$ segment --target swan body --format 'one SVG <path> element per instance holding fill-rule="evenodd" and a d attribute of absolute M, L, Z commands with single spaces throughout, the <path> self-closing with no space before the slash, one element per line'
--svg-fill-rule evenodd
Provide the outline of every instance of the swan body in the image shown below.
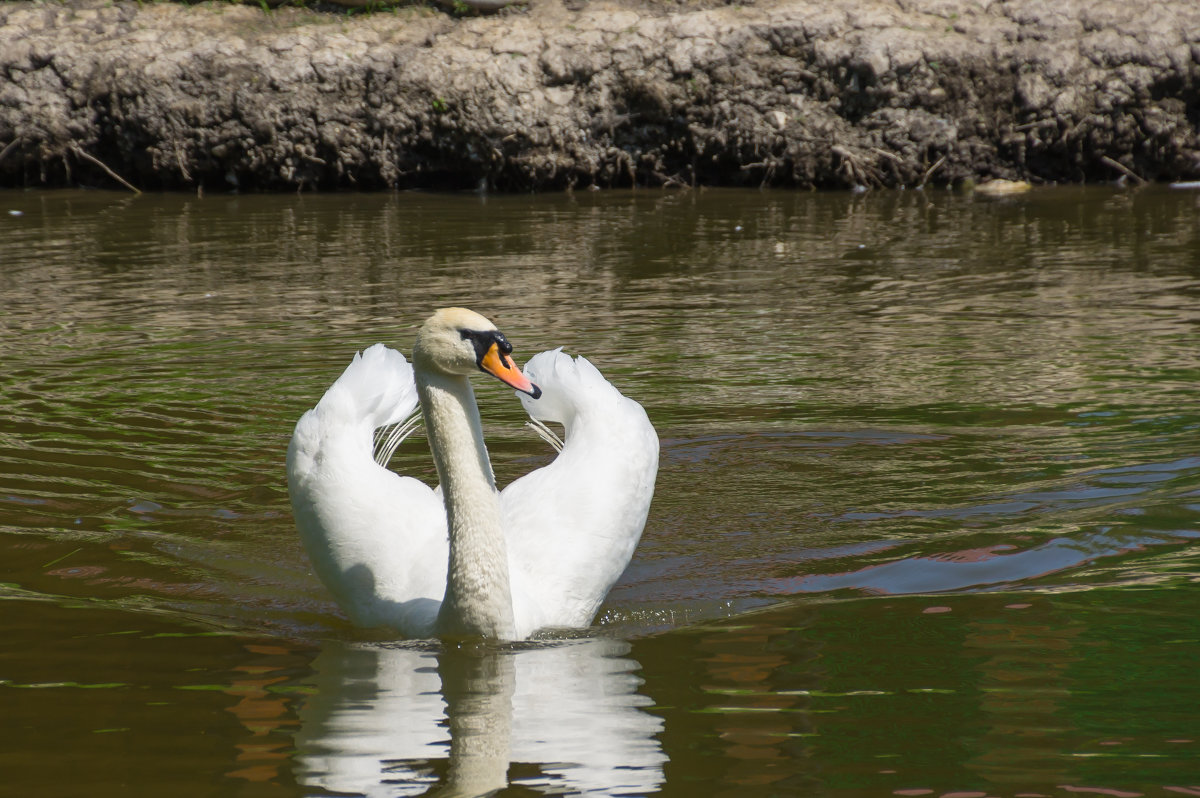
<path fill-rule="evenodd" d="M 317 574 L 357 625 L 387 627 L 414 638 L 479 636 L 502 640 L 523 640 L 543 629 L 586 627 L 633 555 L 648 514 L 658 465 L 658 438 L 642 407 L 616 390 L 588 360 L 555 350 L 533 356 L 522 374 L 508 356 L 513 348 L 489 320 L 471 311 L 455 307 L 438 311 L 420 328 L 411 364 L 398 352 L 378 343 L 358 354 L 316 405 L 299 419 L 288 450 L 288 482 L 297 528 Z M 482 370 L 517 388 L 525 409 L 535 422 L 562 424 L 565 434 L 556 459 L 497 491 L 469 375 Z M 420 406 L 440 483 L 436 490 L 375 463 L 373 444 L 376 429 L 406 420 Z"/>

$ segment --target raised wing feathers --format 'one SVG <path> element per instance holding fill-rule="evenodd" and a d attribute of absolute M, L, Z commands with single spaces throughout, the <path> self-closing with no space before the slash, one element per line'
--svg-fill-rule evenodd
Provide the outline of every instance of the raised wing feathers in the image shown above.
<path fill-rule="evenodd" d="M 564 446 L 552 463 L 513 482 L 501 494 L 515 610 L 519 627 L 524 619 L 533 627 L 572 627 L 588 625 L 610 588 L 626 567 L 641 536 L 651 500 L 658 463 L 658 438 L 641 405 L 621 395 L 584 357 L 573 358 L 557 350 L 535 355 L 524 371 L 544 392 L 539 400 L 521 399 L 533 419 L 564 424 Z"/>

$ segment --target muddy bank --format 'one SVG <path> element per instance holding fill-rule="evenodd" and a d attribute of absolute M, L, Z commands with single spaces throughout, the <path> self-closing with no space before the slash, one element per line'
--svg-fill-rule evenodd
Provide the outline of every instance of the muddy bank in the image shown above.
<path fill-rule="evenodd" d="M 423 7 L 352 17 L 294 9 L 73 0 L 0 3 L 0 186 L 117 185 L 118 177 L 142 189 L 269 190 L 489 186 L 498 191 L 640 185 L 898 186 L 997 177 L 1038 181 L 1104 181 L 1129 173 L 1150 181 L 1200 178 L 1200 5 L 1193 0 L 1057 0 L 762 0 L 754 5 L 695 8 L 597 0 L 565 6 L 558 0 L 535 0 L 527 9 L 463 19 Z"/>

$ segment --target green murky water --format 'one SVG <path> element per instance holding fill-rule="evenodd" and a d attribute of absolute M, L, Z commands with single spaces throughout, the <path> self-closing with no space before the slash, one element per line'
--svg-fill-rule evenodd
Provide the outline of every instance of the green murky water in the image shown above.
<path fill-rule="evenodd" d="M 12 795 L 499 795 L 860 796 L 1200 795 L 1200 193 L 1056 188 L 1001 201 L 939 192 L 860 195 L 706 192 L 486 198 L 470 196 L 160 197 L 89 193 L 0 193 L 0 773 Z M 291 427 L 359 348 L 382 340 L 409 352 L 416 326 L 433 307 L 464 303 L 495 318 L 524 357 L 553 346 L 588 355 L 622 390 L 644 403 L 664 442 L 657 494 L 642 545 L 589 638 L 498 652 L 396 644 L 350 627 L 309 570 L 290 520 L 282 462 Z M 511 391 L 477 382 L 497 475 L 505 483 L 551 455 L 527 430 Z M 433 477 L 419 436 L 393 459 L 394 468 Z"/>

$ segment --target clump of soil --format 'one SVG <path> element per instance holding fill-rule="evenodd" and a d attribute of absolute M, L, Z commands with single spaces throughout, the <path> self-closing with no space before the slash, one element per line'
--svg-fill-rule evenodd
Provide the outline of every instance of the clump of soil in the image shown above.
<path fill-rule="evenodd" d="M 1200 4 L 1192 0 L 1057 0 L 765 0 L 746 6 L 538 0 L 525 9 L 463 19 L 425 7 L 350 17 L 298 9 L 73 0 L 0 3 L 0 186 L 115 185 L 118 179 L 143 189 L 275 190 L 485 186 L 500 191 L 636 185 L 904 186 L 993 178 L 1037 181 L 1200 178 Z"/>

